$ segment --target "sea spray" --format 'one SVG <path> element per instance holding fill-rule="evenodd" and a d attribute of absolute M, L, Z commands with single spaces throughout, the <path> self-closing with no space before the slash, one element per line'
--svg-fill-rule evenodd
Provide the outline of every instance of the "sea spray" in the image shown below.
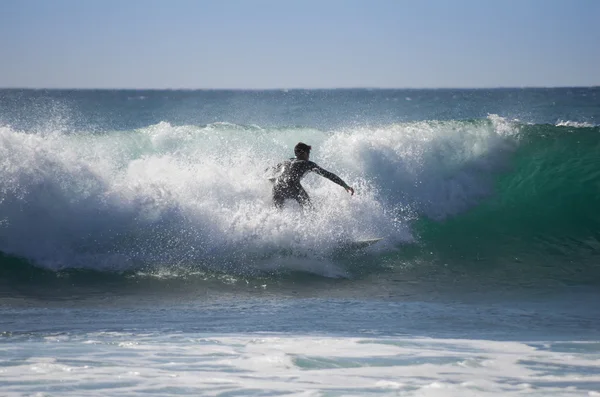
<path fill-rule="evenodd" d="M 314 178 L 306 182 L 319 208 L 318 214 L 304 214 L 292 205 L 281 213 L 273 210 L 270 195 L 270 184 L 264 177 L 264 169 L 287 156 L 285 144 L 281 144 L 287 132 L 270 133 L 254 127 L 233 126 L 225 123 L 203 126 L 174 126 L 162 123 L 141 130 L 99 134 L 60 134 L 42 135 L 16 131 L 7 126 L 2 128 L 3 170 L 3 199 L 0 211 L 5 222 L 2 251 L 50 268 L 81 267 L 97 269 L 127 270 L 140 264 L 165 265 L 182 262 L 207 264 L 219 258 L 231 264 L 249 257 L 251 253 L 289 249 L 305 254 L 330 250 L 339 241 L 383 234 L 393 237 L 398 227 L 385 216 L 384 210 L 367 188 L 353 199 L 335 186 Z M 301 129 L 292 129 L 288 141 L 307 138 Z M 307 134 L 315 138 L 314 131 L 308 129 Z"/>

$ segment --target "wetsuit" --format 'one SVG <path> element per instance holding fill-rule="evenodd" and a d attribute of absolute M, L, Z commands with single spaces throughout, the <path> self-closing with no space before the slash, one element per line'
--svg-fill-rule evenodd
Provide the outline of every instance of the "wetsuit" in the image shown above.
<path fill-rule="evenodd" d="M 279 164 L 275 168 L 277 177 L 270 179 L 274 182 L 273 191 L 273 195 L 274 205 L 278 208 L 282 207 L 286 199 L 294 199 L 303 207 L 310 207 L 310 198 L 300 183 L 300 180 L 310 171 L 314 172 L 347 189 L 348 185 L 340 178 L 336 175 L 320 167 L 315 162 L 292 158 Z"/>

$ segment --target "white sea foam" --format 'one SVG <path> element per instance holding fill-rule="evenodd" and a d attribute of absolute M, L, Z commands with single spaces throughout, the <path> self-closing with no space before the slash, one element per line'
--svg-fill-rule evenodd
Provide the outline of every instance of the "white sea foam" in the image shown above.
<path fill-rule="evenodd" d="M 593 127 L 596 125 L 586 122 L 579 122 L 567 120 L 558 120 L 555 125 L 561 127 L 566 127 L 585 128 Z"/>
<path fill-rule="evenodd" d="M 214 395 L 222 393 L 245 395 L 281 394 L 302 396 L 310 395 L 492 396 L 519 395 L 525 392 L 529 395 L 588 396 L 597 393 L 600 382 L 597 343 L 579 342 L 531 342 L 412 338 L 373 338 L 270 335 L 218 336 L 186 334 L 158 334 L 102 333 L 72 336 L 67 340 L 48 340 L 20 342 L 1 345 L 2 394 L 8 397 L 41 393 L 64 396 L 97 395 Z"/>

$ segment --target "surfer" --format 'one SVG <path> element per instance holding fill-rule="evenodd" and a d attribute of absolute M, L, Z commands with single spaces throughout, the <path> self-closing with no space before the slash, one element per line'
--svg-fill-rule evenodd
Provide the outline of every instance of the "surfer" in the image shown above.
<path fill-rule="evenodd" d="M 354 189 L 346 184 L 343 180 L 333 173 L 326 170 L 320 167 L 315 163 L 309 160 L 311 146 L 301 142 L 294 147 L 295 157 L 278 164 L 273 168 L 275 177 L 269 178 L 274 184 L 273 189 L 273 201 L 276 208 L 281 209 L 286 199 L 294 199 L 304 208 L 311 208 L 310 198 L 300 183 L 300 180 L 310 171 L 314 172 L 324 177 L 341 186 L 352 195 L 354 194 Z"/>

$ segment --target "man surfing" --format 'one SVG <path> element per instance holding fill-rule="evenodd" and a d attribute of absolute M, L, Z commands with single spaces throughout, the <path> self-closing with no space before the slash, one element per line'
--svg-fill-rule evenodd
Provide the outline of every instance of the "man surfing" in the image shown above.
<path fill-rule="evenodd" d="M 294 199 L 305 209 L 312 207 L 309 196 L 299 182 L 310 170 L 324 177 L 341 186 L 352 195 L 354 194 L 354 189 L 346 184 L 343 180 L 336 175 L 320 167 L 315 163 L 309 160 L 311 146 L 301 142 L 294 147 L 295 157 L 278 164 L 274 168 L 276 177 L 268 178 L 274 183 L 273 190 L 273 201 L 276 208 L 281 209 L 286 199 Z"/>

